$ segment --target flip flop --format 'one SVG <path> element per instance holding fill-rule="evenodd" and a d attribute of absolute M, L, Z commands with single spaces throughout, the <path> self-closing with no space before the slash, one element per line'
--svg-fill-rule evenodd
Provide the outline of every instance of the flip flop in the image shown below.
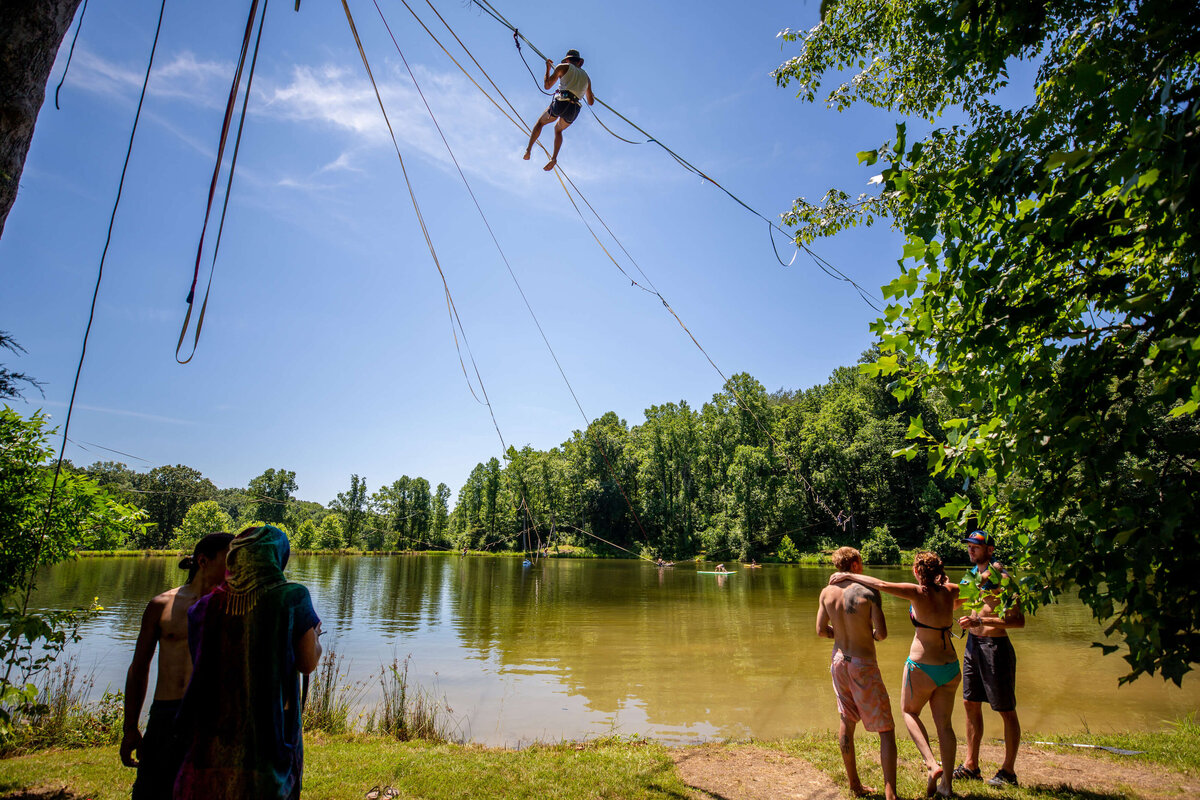
<path fill-rule="evenodd" d="M 384 790 L 383 797 L 388 798 L 395 798 L 399 797 L 399 791 L 391 786 L 387 786 Z"/>
<path fill-rule="evenodd" d="M 375 785 L 365 795 L 366 800 L 377 800 L 382 796 L 382 787 Z"/>

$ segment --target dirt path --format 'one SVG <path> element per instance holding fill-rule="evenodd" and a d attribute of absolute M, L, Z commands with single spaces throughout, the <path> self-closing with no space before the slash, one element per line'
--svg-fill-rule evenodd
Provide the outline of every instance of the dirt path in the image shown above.
<path fill-rule="evenodd" d="M 674 755 L 678 775 L 695 790 L 697 800 L 841 800 L 850 795 L 804 759 L 756 745 L 729 747 L 714 745 L 683 749 Z M 1138 798 L 1142 800 L 1175 800 L 1200 797 L 1200 779 L 1133 761 L 1122 761 L 1060 748 L 1023 747 L 1017 763 L 1021 785 L 1070 792 L 1091 800 L 1111 798 Z M 998 797 L 1004 794 L 977 782 L 955 782 L 955 792 L 963 797 Z M 985 745 L 980 752 L 984 776 L 993 775 L 1004 755 L 1001 746 Z M 919 763 L 901 763 L 901 770 L 920 770 Z"/>
<path fill-rule="evenodd" d="M 689 748 L 679 751 L 673 756 L 678 775 L 685 783 L 699 791 L 697 797 L 729 800 L 841 800 L 843 793 L 833 781 L 806 761 L 769 749 L 752 745 L 733 748 L 713 745 Z"/>

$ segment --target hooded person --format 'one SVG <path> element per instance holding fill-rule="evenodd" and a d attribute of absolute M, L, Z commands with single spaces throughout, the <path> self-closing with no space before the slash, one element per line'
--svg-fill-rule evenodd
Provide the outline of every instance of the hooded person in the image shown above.
<path fill-rule="evenodd" d="M 226 581 L 189 609 L 189 645 L 195 666 L 177 720 L 186 734 L 185 755 L 175 783 L 174 797 L 184 800 L 230 800 L 246 798 L 261 800 L 299 798 L 303 772 L 300 675 L 312 673 L 321 659 L 320 622 L 305 586 L 285 580 L 283 572 L 291 550 L 287 537 L 280 529 L 268 525 L 244 530 L 229 546 Z"/>

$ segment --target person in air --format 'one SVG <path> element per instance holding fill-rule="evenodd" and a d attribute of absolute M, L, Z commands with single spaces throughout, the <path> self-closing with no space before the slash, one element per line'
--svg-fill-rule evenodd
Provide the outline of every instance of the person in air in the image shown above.
<path fill-rule="evenodd" d="M 581 109 L 581 101 L 585 99 L 590 106 L 595 101 L 589 76 L 582 68 L 584 61 L 578 50 L 570 49 L 556 67 L 551 59 L 546 59 L 545 89 L 550 90 L 558 83 L 558 88 L 549 106 L 534 126 L 523 159 L 529 161 L 533 146 L 537 141 L 544 126 L 555 120 L 553 148 L 550 159 L 543 169 L 548 172 L 554 169 L 563 139 L 563 131 L 575 121 Z"/>

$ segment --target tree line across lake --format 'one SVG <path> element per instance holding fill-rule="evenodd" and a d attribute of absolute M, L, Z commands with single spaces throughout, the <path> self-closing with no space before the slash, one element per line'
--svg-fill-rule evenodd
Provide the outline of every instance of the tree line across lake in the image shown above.
<path fill-rule="evenodd" d="M 452 504 L 448 485 L 405 475 L 372 491 L 366 478 L 351 474 L 348 488 L 327 504 L 297 499 L 298 484 L 293 470 L 269 468 L 241 488 L 219 489 L 198 470 L 184 465 L 160 466 L 139 474 L 124 463 L 105 461 L 72 472 L 92 481 L 114 499 L 142 511 L 144 525 L 86 543 L 92 549 L 187 549 L 206 532 L 267 522 L 287 528 L 298 550 L 428 550 L 432 549 L 513 550 L 559 545 L 582 546 L 598 554 L 682 558 L 703 554 L 716 559 L 798 560 L 801 552 L 847 544 L 862 546 L 868 558 L 881 563 L 897 561 L 900 549 L 924 546 L 954 557 L 962 549 L 938 512 L 960 487 L 929 475 L 924 463 L 896 458 L 914 415 L 935 430 L 943 416 L 937 403 L 916 395 L 897 401 L 882 377 L 866 375 L 857 366 L 836 369 L 827 382 L 806 390 L 769 392 L 749 374 L 737 374 L 698 411 L 683 401 L 648 407 L 643 423 L 631 426 L 610 411 L 552 449 L 514 448 L 475 466 Z"/>

